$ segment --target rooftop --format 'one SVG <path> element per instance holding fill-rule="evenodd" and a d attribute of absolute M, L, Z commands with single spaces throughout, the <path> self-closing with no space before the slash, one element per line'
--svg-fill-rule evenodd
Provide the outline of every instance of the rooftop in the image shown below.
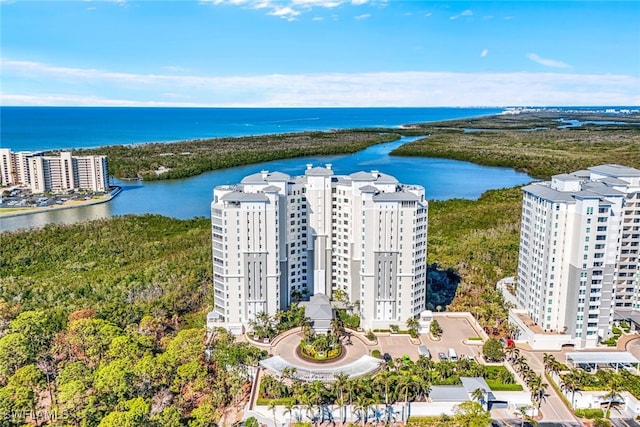
<path fill-rule="evenodd" d="M 593 172 L 598 174 L 611 176 L 616 177 L 640 177 L 640 170 L 634 168 L 616 164 L 606 164 L 588 168 L 589 171 Z"/>

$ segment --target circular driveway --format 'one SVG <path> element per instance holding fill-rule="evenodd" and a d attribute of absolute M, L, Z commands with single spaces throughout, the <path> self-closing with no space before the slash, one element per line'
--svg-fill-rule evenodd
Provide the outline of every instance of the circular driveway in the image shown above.
<path fill-rule="evenodd" d="M 293 366 L 309 369 L 328 368 L 342 366 L 356 361 L 362 357 L 369 354 L 369 350 L 359 337 L 354 334 L 350 337 L 342 337 L 341 341 L 343 345 L 344 355 L 338 359 L 330 362 L 316 363 L 306 360 L 298 356 L 296 350 L 300 341 L 302 340 L 303 336 L 301 332 L 294 332 L 280 339 L 271 348 L 271 353 L 275 356 L 279 356 Z"/>

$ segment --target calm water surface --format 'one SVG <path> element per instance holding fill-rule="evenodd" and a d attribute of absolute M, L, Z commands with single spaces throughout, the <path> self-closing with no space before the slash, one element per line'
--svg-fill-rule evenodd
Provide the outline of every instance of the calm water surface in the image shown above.
<path fill-rule="evenodd" d="M 531 182 L 531 177 L 508 168 L 487 167 L 454 160 L 413 157 L 393 157 L 389 155 L 390 151 L 417 138 L 404 138 L 398 141 L 377 145 L 350 155 L 309 157 L 276 161 L 210 172 L 195 177 L 179 180 L 131 183 L 112 180 L 113 184 L 122 186 L 123 191 L 110 202 L 91 206 L 0 219 L 0 231 L 5 231 L 31 227 L 40 227 L 48 223 L 71 223 L 117 215 L 150 213 L 185 219 L 200 216 L 209 217 L 213 188 L 218 185 L 238 183 L 244 176 L 264 170 L 284 172 L 293 175 L 303 175 L 308 162 L 319 166 L 330 162 L 336 174 L 349 174 L 360 170 L 369 171 L 375 169 L 394 176 L 402 183 L 423 185 L 429 200 L 439 200 L 455 198 L 477 199 L 485 190 L 510 187 Z"/>

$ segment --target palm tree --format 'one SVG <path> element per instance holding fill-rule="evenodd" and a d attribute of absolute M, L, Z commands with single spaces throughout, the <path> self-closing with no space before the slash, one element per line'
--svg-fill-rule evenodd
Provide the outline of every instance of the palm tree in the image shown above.
<path fill-rule="evenodd" d="M 560 386 L 561 390 L 566 393 L 571 393 L 571 406 L 574 407 L 575 403 L 575 393 L 580 390 L 581 384 L 580 374 L 576 368 L 574 368 L 568 373 L 563 375 Z"/>
<path fill-rule="evenodd" d="M 332 319 L 330 324 L 331 330 L 332 335 L 339 339 L 341 337 L 343 329 L 343 324 L 342 320 L 336 317 L 337 318 Z"/>
<path fill-rule="evenodd" d="M 522 374 L 523 371 L 529 368 L 526 358 L 523 356 L 517 356 L 513 361 L 514 368 L 515 368 L 518 373 Z"/>
<path fill-rule="evenodd" d="M 379 394 L 384 395 L 384 402 L 387 406 L 389 403 L 389 387 L 393 380 L 390 371 L 380 371 L 374 378 L 374 384 L 377 390 L 379 390 Z"/>
<path fill-rule="evenodd" d="M 405 416 L 405 407 L 407 410 L 407 418 L 409 409 L 408 402 L 409 391 L 413 389 L 414 390 L 417 388 L 418 384 L 409 377 L 402 376 L 398 382 L 397 393 L 400 395 L 404 394 L 404 401 L 403 405 L 402 422 L 406 421 Z"/>
<path fill-rule="evenodd" d="M 515 415 L 520 417 L 521 419 L 521 426 L 519 427 L 524 427 L 525 423 L 526 422 L 533 427 L 537 426 L 537 422 L 529 413 L 532 408 L 531 406 L 520 406 L 515 413 Z"/>
<path fill-rule="evenodd" d="M 407 319 L 406 323 L 407 329 L 408 329 L 410 334 L 413 338 L 417 338 L 418 334 L 419 323 L 417 319 L 416 319 L 412 317 Z"/>
<path fill-rule="evenodd" d="M 426 401 L 430 400 L 429 399 L 429 394 L 430 396 L 432 382 L 430 376 L 420 376 L 417 381 L 418 385 L 419 393 L 423 395 Z"/>
<path fill-rule="evenodd" d="M 348 384 L 349 380 L 349 376 L 342 372 L 338 372 L 340 373 L 334 374 L 334 378 L 333 389 L 337 394 L 340 407 L 340 412 L 343 424 L 346 420 L 346 412 L 344 404 L 345 403 L 344 392 Z"/>
<path fill-rule="evenodd" d="M 313 334 L 313 331 L 309 322 L 305 322 L 301 327 L 304 340 L 308 341 L 312 338 Z"/>
<path fill-rule="evenodd" d="M 531 398 L 535 405 L 537 409 L 540 409 L 541 404 L 544 399 L 546 391 L 548 384 L 542 382 L 542 378 L 536 374 L 535 378 L 530 382 L 529 388 L 531 392 Z"/>
<path fill-rule="evenodd" d="M 560 362 L 558 362 L 556 358 L 552 354 L 544 353 L 543 359 L 545 372 L 556 374 L 559 372 L 560 368 Z"/>
<path fill-rule="evenodd" d="M 272 400 L 269 404 L 268 410 L 272 411 L 273 415 L 274 427 L 277 427 L 276 415 L 276 411 L 277 407 L 275 400 Z"/>
<path fill-rule="evenodd" d="M 476 388 L 476 389 L 472 391 L 471 396 L 472 400 L 474 400 L 478 402 L 484 409 L 486 401 L 485 398 L 486 390 L 482 388 Z"/>
<path fill-rule="evenodd" d="M 293 416 L 293 412 L 298 408 L 293 401 L 290 400 L 285 403 L 284 408 L 283 415 L 289 415 L 289 424 L 291 424 Z"/>
<path fill-rule="evenodd" d="M 616 398 L 623 389 L 623 383 L 619 375 L 613 375 L 609 377 L 606 386 L 606 390 L 607 392 L 604 397 L 608 402 L 607 404 L 607 408 L 605 412 L 605 416 L 609 412 L 614 399 Z"/>
<path fill-rule="evenodd" d="M 372 405 L 372 402 L 370 398 L 361 394 L 356 397 L 355 411 L 360 413 L 360 419 L 363 427 L 368 420 L 368 412 Z"/>
<path fill-rule="evenodd" d="M 514 345 L 509 345 L 511 346 L 507 346 L 505 350 L 505 354 L 508 356 L 508 360 L 511 361 L 515 360 L 516 358 L 520 356 L 520 350 Z"/>

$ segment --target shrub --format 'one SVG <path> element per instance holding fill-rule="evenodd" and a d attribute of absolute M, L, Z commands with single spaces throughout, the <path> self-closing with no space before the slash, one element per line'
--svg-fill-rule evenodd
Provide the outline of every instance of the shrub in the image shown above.
<path fill-rule="evenodd" d="M 598 408 L 586 408 L 584 409 L 576 409 L 575 414 L 577 416 L 581 418 L 592 419 L 601 418 L 604 416 L 604 412 L 602 409 Z"/>
<path fill-rule="evenodd" d="M 480 337 L 468 337 L 468 340 L 471 341 L 480 341 L 483 339 Z"/>
<path fill-rule="evenodd" d="M 430 334 L 437 338 L 441 336 L 443 331 L 439 324 L 440 323 L 436 320 L 432 320 L 431 324 L 430 325 Z"/>
<path fill-rule="evenodd" d="M 256 405 L 264 406 L 268 406 L 272 402 L 276 404 L 276 405 L 283 406 L 289 404 L 287 403 L 295 404 L 297 400 L 293 397 L 287 397 L 276 399 L 272 399 L 259 397 L 256 402 Z"/>
<path fill-rule="evenodd" d="M 365 335 L 366 338 L 370 341 L 374 341 L 376 340 L 376 336 L 375 335 L 372 331 L 368 331 Z"/>
<path fill-rule="evenodd" d="M 381 350 L 375 349 L 373 351 L 372 349 L 371 356 L 373 357 L 381 359 L 382 357 L 382 355 L 380 351 Z"/>
<path fill-rule="evenodd" d="M 497 379 L 486 379 L 486 381 L 492 391 L 522 391 L 523 387 L 519 384 L 507 384 Z"/>
<path fill-rule="evenodd" d="M 616 327 L 612 327 L 612 334 L 618 336 L 622 335 L 622 331 L 621 329 Z"/>
<path fill-rule="evenodd" d="M 399 329 L 398 325 L 390 325 L 389 328 L 392 333 L 396 333 L 396 335 L 399 331 Z"/>

